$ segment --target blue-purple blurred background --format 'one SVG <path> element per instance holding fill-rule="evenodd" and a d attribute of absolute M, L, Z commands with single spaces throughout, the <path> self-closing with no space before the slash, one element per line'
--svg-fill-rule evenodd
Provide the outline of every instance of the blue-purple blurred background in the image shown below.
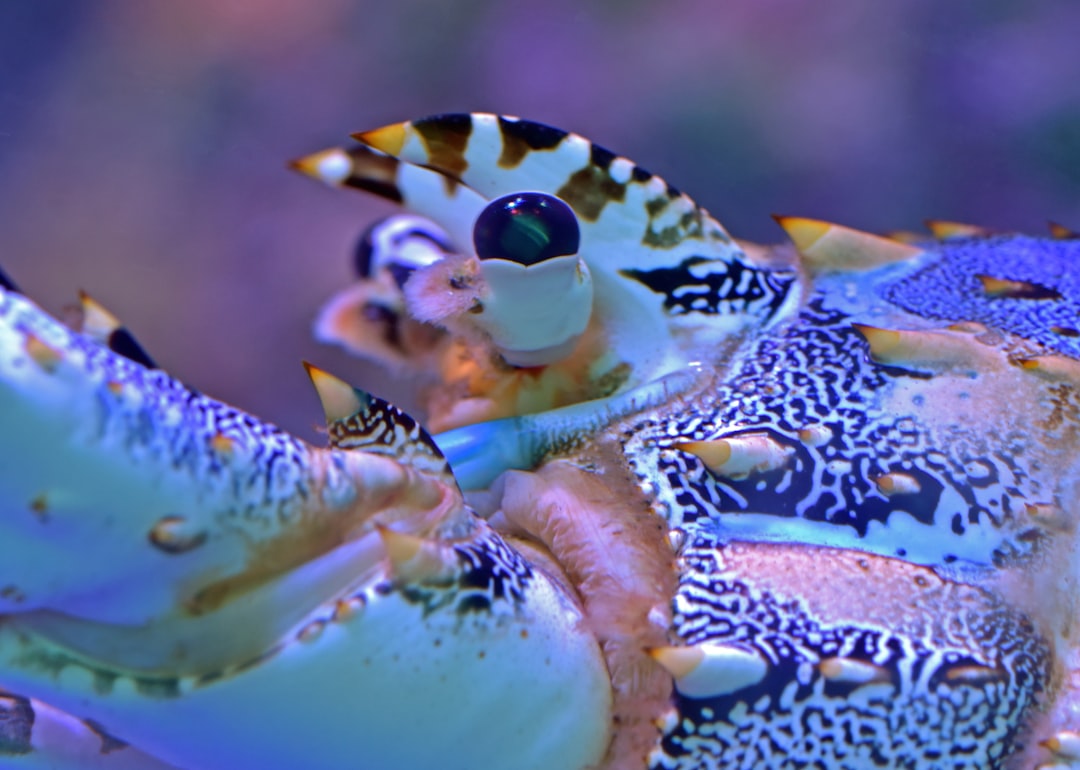
<path fill-rule="evenodd" d="M 364 222 L 391 209 L 356 193 L 327 190 L 285 171 L 285 160 L 341 141 L 351 132 L 439 111 L 486 110 L 522 115 L 577 131 L 661 174 L 705 205 L 739 237 L 780 240 L 770 212 L 814 216 L 873 230 L 917 228 L 924 218 L 952 219 L 1041 232 L 1049 218 L 1080 229 L 1080 4 L 1074 0 L 959 1 L 638 0 L 514 2 L 510 0 L 189 0 L 145 2 L 138 0 L 13 0 L 0 4 L 0 263 L 48 308 L 56 312 L 82 287 L 122 316 L 163 365 L 197 387 L 310 436 L 319 412 L 298 360 L 304 356 L 393 399 L 396 391 L 357 363 L 309 341 L 309 323 L 320 302 L 349 279 L 348 251 Z"/>

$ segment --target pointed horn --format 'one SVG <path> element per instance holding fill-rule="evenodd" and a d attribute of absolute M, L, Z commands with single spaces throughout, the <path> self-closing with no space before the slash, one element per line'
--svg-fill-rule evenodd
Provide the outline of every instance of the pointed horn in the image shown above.
<path fill-rule="evenodd" d="M 352 163 L 346 151 L 340 148 L 332 148 L 316 152 L 288 162 L 288 167 L 308 177 L 332 186 L 343 184 L 350 174 L 352 169 Z"/>
<path fill-rule="evenodd" d="M 758 683 L 768 674 L 769 662 L 758 652 L 727 644 L 704 643 L 686 647 L 669 646 L 652 648 L 647 651 L 652 658 L 671 674 L 675 681 L 675 686 L 682 694 L 696 698 L 705 698 L 725 695 Z"/>
<path fill-rule="evenodd" d="M 395 406 L 347 383 L 309 363 L 303 363 L 320 399 L 326 420 L 331 446 L 338 449 L 358 450 L 392 457 L 407 465 L 441 477 L 451 483 L 453 478 L 445 458 L 433 439 L 414 418 Z"/>
<path fill-rule="evenodd" d="M 1005 365 L 1006 360 L 997 349 L 983 345 L 975 340 L 971 332 L 957 329 L 949 329 L 932 331 L 887 329 L 856 323 L 851 326 L 867 343 L 871 359 L 880 364 L 927 370 L 934 373 L 970 368 L 977 371 L 992 371 Z"/>
<path fill-rule="evenodd" d="M 1068 382 L 1080 384 L 1080 361 L 1069 356 L 1058 354 L 1048 354 L 1019 359 L 1017 362 L 1021 369 L 1031 372 L 1049 381 L 1062 382 Z"/>
<path fill-rule="evenodd" d="M 1065 730 L 1054 734 L 1049 738 L 1039 743 L 1060 758 L 1070 760 L 1080 760 L 1080 732 L 1073 730 Z"/>
<path fill-rule="evenodd" d="M 783 467 L 794 452 L 793 448 L 784 445 L 765 434 L 745 434 L 707 441 L 696 441 L 677 444 L 676 449 L 697 456 L 712 472 L 725 477 L 735 479 L 744 478 L 752 473 L 773 471 Z"/>
<path fill-rule="evenodd" d="M 1080 238 L 1080 233 L 1054 221 L 1049 221 L 1048 226 L 1051 236 L 1056 239 L 1071 239 Z"/>
<path fill-rule="evenodd" d="M 455 552 L 442 540 L 422 537 L 397 531 L 377 523 L 376 528 L 390 564 L 390 574 L 394 580 L 412 584 L 445 584 L 452 580 L 461 572 Z"/>
<path fill-rule="evenodd" d="M 353 133 L 352 138 L 382 152 L 396 157 L 400 155 L 407 138 L 414 133 L 413 124 L 409 122 L 401 122 L 366 131 Z"/>
<path fill-rule="evenodd" d="M 111 312 L 85 292 L 79 291 L 79 297 L 82 314 L 81 332 L 89 336 L 114 352 L 149 369 L 156 369 L 158 366 L 136 339 Z"/>
<path fill-rule="evenodd" d="M 353 138 L 372 148 L 410 163 L 427 166 L 459 179 L 469 164 L 464 155 L 473 135 L 474 116 L 469 114 L 445 114 L 413 121 L 407 121 L 353 134 Z"/>
<path fill-rule="evenodd" d="M 978 274 L 974 276 L 979 280 L 987 297 L 1032 300 L 1061 300 L 1061 294 L 1055 289 L 1041 285 L 1035 282 L 1000 278 L 984 274 Z"/>
<path fill-rule="evenodd" d="M 347 148 L 331 148 L 308 155 L 291 162 L 289 166 L 305 175 L 331 186 L 346 186 L 366 191 L 397 203 L 403 202 L 403 194 L 397 183 L 398 169 L 401 164 L 397 159 L 364 147 Z"/>
<path fill-rule="evenodd" d="M 785 231 L 812 272 L 869 270 L 890 263 L 912 259 L 924 251 L 919 247 L 820 220 L 796 217 L 773 216 L 775 220 Z"/>
<path fill-rule="evenodd" d="M 944 220 L 926 220 L 925 225 L 935 238 L 939 240 L 962 238 L 985 237 L 993 234 L 993 230 L 976 225 Z"/>
<path fill-rule="evenodd" d="M 80 290 L 79 295 L 80 306 L 83 314 L 81 332 L 105 344 L 112 333 L 121 326 L 120 320 L 85 292 Z"/>
<path fill-rule="evenodd" d="M 53 346 L 46 342 L 39 336 L 31 331 L 27 331 L 23 341 L 23 349 L 30 359 L 48 374 L 53 374 L 65 359 L 65 354 L 63 350 Z"/>
<path fill-rule="evenodd" d="M 888 669 L 883 666 L 873 663 L 856 659 L 836 656 L 823 659 L 817 665 L 818 671 L 829 682 L 859 685 L 891 681 Z"/>
<path fill-rule="evenodd" d="M 368 397 L 366 393 L 304 360 L 303 364 L 315 388 L 321 404 L 328 427 L 345 420 L 361 411 Z"/>

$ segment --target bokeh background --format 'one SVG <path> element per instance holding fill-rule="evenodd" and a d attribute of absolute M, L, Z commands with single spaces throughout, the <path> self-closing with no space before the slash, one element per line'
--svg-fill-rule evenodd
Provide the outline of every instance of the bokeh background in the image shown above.
<path fill-rule="evenodd" d="M 917 229 L 925 218 L 953 219 L 1010 229 L 1042 231 L 1048 218 L 1080 229 L 1080 4 L 1074 0 L 906 0 L 895 4 L 854 0 L 606 0 L 175 0 L 10 0 L 0 3 L 0 263 L 41 304 L 56 312 L 82 287 L 121 316 L 161 364 L 202 390 L 313 438 L 320 411 L 298 360 L 305 357 L 394 400 L 399 390 L 361 363 L 309 341 L 310 323 L 321 301 L 348 281 L 351 244 L 366 221 L 391 209 L 360 194 L 324 189 L 285 170 L 285 160 L 343 141 L 349 132 L 442 111 L 483 110 L 517 114 L 578 131 L 664 176 L 711 210 L 737 236 L 767 241 L 782 238 L 769 213 L 815 216 L 871 230 Z"/>

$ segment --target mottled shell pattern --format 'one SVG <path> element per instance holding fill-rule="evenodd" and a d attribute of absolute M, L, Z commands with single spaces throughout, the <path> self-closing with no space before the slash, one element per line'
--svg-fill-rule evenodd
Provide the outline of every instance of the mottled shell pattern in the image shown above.
<path fill-rule="evenodd" d="M 882 237 L 811 219 L 778 218 L 792 243 L 769 247 L 737 241 L 691 199 L 655 175 L 575 134 L 511 117 L 461 113 L 402 123 L 355 135 L 357 145 L 320 151 L 293 164 L 321 182 L 373 192 L 410 210 L 371 226 L 356 252 L 357 281 L 327 302 L 315 335 L 389 369 L 418 390 L 420 420 L 309 365 L 328 422 L 329 448 L 315 448 L 251 416 L 192 391 L 160 370 L 116 319 L 86 295 L 73 329 L 53 321 L 0 275 L 0 763 L 15 768 L 452 768 L 673 770 L 917 768 L 1080 769 L 1080 239 L 1062 227 L 1042 239 L 935 221 L 932 236 Z"/>

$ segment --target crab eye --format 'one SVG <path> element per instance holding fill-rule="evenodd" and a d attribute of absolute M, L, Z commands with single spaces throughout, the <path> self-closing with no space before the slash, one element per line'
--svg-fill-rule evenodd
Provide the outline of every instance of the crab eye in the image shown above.
<path fill-rule="evenodd" d="M 526 266 L 530 266 L 554 257 L 576 254 L 579 250 L 580 232 L 576 216 L 568 205 L 554 196 L 536 192 L 522 192 L 495 199 L 483 209 L 476 222 L 473 235 L 476 252 L 480 259 L 504 259 Z"/>
<path fill-rule="evenodd" d="M 354 269 L 358 277 L 363 279 L 375 277 L 380 271 L 387 270 L 398 284 L 401 288 L 415 269 L 431 264 L 453 250 L 448 234 L 432 222 L 420 217 L 408 215 L 393 215 L 377 222 L 365 230 L 358 240 L 354 253 Z"/>

